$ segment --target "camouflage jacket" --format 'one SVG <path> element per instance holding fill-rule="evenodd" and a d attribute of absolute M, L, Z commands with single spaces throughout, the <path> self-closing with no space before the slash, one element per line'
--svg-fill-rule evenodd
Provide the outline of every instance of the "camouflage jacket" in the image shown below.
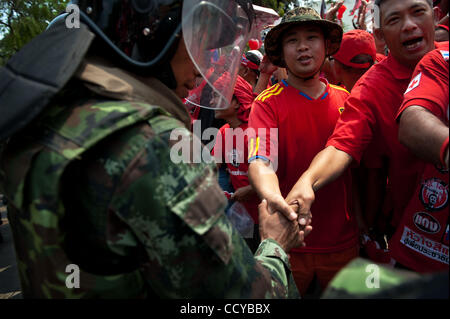
<path fill-rule="evenodd" d="M 62 99 L 57 99 L 27 128 L 11 138 L 4 152 L 2 167 L 5 174 L 4 184 L 9 202 L 9 216 L 14 238 L 24 297 L 53 298 L 131 298 L 157 296 L 167 298 L 295 298 L 299 296 L 290 271 L 287 255 L 274 240 L 264 240 L 253 257 L 244 241 L 223 212 L 226 201 L 217 183 L 213 164 L 172 163 L 170 155 L 172 146 L 177 142 L 170 139 L 172 129 L 177 128 L 192 140 L 192 135 L 186 128 L 189 123 L 189 116 L 176 96 L 156 79 L 144 84 L 132 76 L 103 62 L 94 60 L 83 64 Z M 72 277 L 77 273 L 68 270 L 72 264 L 80 268 L 79 277 Z"/>

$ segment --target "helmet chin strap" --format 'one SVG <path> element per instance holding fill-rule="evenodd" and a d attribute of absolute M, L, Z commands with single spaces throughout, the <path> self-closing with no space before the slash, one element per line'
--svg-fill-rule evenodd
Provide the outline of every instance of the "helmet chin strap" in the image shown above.
<path fill-rule="evenodd" d="M 151 74 L 158 79 L 168 87 L 173 90 L 177 88 L 177 82 L 170 62 L 174 55 L 177 49 L 181 39 L 181 37 L 177 37 L 175 41 L 170 48 L 167 53 L 166 57 L 151 70 Z"/>
<path fill-rule="evenodd" d="M 152 71 L 153 76 L 160 80 L 164 84 L 171 89 L 176 89 L 177 87 L 177 82 L 175 78 L 174 73 L 170 64 L 170 62 L 167 62 L 157 67 L 156 68 L 153 73 Z"/>

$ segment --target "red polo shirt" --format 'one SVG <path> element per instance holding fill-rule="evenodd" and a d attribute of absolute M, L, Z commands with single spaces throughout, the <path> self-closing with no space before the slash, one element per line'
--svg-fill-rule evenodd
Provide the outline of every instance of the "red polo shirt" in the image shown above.
<path fill-rule="evenodd" d="M 327 142 L 327 146 L 333 146 L 347 153 L 359 162 L 364 152 L 371 142 L 379 148 L 375 153 L 381 154 L 389 158 L 389 169 L 388 176 L 394 213 L 392 224 L 397 227 L 404 210 L 415 189 L 420 177 L 424 164 L 409 152 L 398 140 L 398 128 L 395 118 L 403 99 L 403 94 L 408 86 L 413 71 L 397 62 L 390 54 L 389 56 L 373 66 L 361 77 L 352 90 L 352 94 L 347 100 L 344 106 L 345 110 L 338 121 L 333 134 Z"/>
<path fill-rule="evenodd" d="M 270 160 L 274 166 L 279 182 L 282 196 L 286 197 L 301 175 L 309 166 L 315 155 L 322 150 L 336 123 L 348 94 L 343 88 L 328 84 L 325 79 L 321 79 L 327 85 L 325 91 L 317 100 L 312 98 L 289 85 L 284 80 L 261 93 L 254 101 L 250 115 L 249 126 L 255 130 L 256 136 L 249 141 L 249 161 L 259 158 Z M 293 251 L 329 253 L 339 251 L 353 246 L 357 243 L 358 231 L 354 216 L 348 212 L 351 184 L 346 173 L 342 177 L 316 192 L 316 199 L 312 207 L 313 223 L 314 230 L 307 238 L 307 246 Z M 278 129 L 277 134 L 270 134 L 269 128 Z"/>
<path fill-rule="evenodd" d="M 400 263 L 418 272 L 427 272 L 448 270 L 449 264 L 449 231 L 448 188 L 449 179 L 448 170 L 443 170 L 431 164 L 427 164 L 414 194 L 404 212 L 400 225 L 389 243 L 392 257 Z M 420 61 L 415 70 L 411 81 L 404 95 L 404 101 L 399 111 L 398 116 L 408 107 L 412 105 L 420 105 L 427 109 L 448 125 L 449 121 L 449 91 L 449 60 L 448 42 L 445 50 L 441 49 L 434 50 L 429 53 Z"/>

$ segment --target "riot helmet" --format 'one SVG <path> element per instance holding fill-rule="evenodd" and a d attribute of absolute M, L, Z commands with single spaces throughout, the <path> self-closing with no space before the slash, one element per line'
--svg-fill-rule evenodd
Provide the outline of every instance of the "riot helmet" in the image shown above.
<path fill-rule="evenodd" d="M 235 0 L 231 1 L 215 0 L 74 0 L 70 3 L 79 6 L 81 19 L 114 54 L 128 70 L 141 75 L 151 75 L 158 78 L 170 88 L 174 89 L 177 85 L 170 66 L 170 61 L 174 54 L 180 40 L 183 39 L 188 53 L 195 66 L 212 90 L 221 96 L 220 102 L 216 105 L 200 105 L 209 108 L 226 108 L 231 100 L 233 86 L 237 76 L 237 71 L 242 53 L 250 35 L 254 14 L 252 5 L 250 0 Z M 214 88 L 213 83 L 209 83 L 206 75 L 218 59 L 225 60 L 225 69 L 231 73 L 230 86 L 220 89 Z"/>

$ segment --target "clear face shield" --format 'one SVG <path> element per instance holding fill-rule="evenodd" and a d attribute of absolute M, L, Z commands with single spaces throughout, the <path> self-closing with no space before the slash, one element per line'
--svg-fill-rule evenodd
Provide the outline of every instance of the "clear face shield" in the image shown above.
<path fill-rule="evenodd" d="M 189 95 L 186 99 L 187 107 L 198 106 L 210 109 L 225 109 L 229 107 L 232 98 L 234 86 L 243 52 L 251 33 L 249 19 L 246 12 L 234 1 L 214 0 L 205 1 L 197 0 L 184 0 L 182 12 L 182 32 L 187 50 L 197 69 L 201 74 L 203 79 L 197 83 L 197 87 L 190 91 Z M 221 76 L 227 72 L 227 77 Z"/>

